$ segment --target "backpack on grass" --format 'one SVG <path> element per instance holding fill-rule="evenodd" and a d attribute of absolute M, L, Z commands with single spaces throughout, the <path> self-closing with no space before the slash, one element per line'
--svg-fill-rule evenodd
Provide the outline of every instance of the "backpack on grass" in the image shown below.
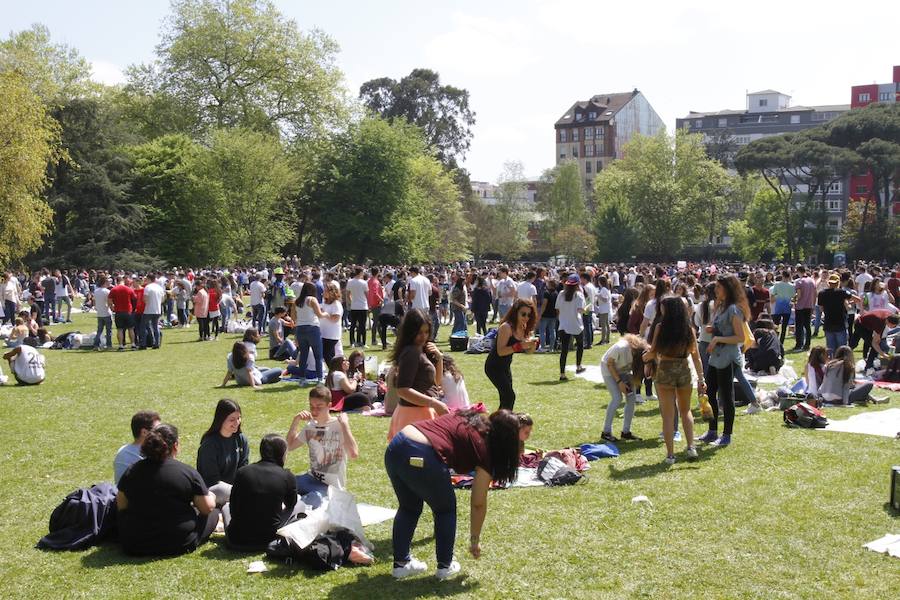
<path fill-rule="evenodd" d="M 817 408 L 805 402 L 800 402 L 786 409 L 783 414 L 784 424 L 790 427 L 805 428 L 826 428 L 828 421 L 824 414 Z"/>

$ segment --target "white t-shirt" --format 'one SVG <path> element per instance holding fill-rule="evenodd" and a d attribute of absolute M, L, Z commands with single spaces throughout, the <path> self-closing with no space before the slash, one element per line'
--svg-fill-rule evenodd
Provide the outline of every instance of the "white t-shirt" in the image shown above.
<path fill-rule="evenodd" d="M 165 297 L 165 290 L 157 283 L 154 282 L 144 286 L 143 299 L 145 307 L 144 309 L 144 313 L 150 315 L 162 314 L 162 303 Z"/>
<path fill-rule="evenodd" d="M 368 310 L 367 296 L 368 288 L 366 281 L 360 278 L 354 277 L 347 282 L 347 289 L 350 294 L 350 310 Z"/>
<path fill-rule="evenodd" d="M 597 314 L 609 314 L 611 311 L 611 293 L 609 289 L 605 287 L 601 287 L 597 292 L 596 297 Z"/>
<path fill-rule="evenodd" d="M 508 277 L 497 281 L 497 296 L 500 302 L 504 304 L 512 304 L 515 298 L 516 289 L 516 284 Z"/>
<path fill-rule="evenodd" d="M 566 302 L 565 295 L 565 289 L 558 294 L 555 307 L 558 311 L 559 329 L 569 334 L 574 335 L 582 333 L 584 325 L 582 317 L 582 313 L 584 305 L 584 296 L 580 291 L 576 291 L 571 300 Z"/>
<path fill-rule="evenodd" d="M 608 348 L 601 359 L 601 374 L 610 377 L 614 377 L 610 371 L 607 362 L 612 359 L 619 376 L 629 381 L 632 368 L 633 356 L 631 347 L 627 340 L 621 339 Z"/>
<path fill-rule="evenodd" d="M 618 270 L 614 270 L 610 273 L 611 285 L 614 287 L 618 288 L 620 283 L 620 278 Z"/>
<path fill-rule="evenodd" d="M 320 324 L 318 317 L 310 306 L 310 302 L 316 298 L 313 296 L 309 296 L 304 299 L 303 305 L 298 305 L 296 309 L 297 320 L 295 325 L 299 326 L 319 326 Z"/>
<path fill-rule="evenodd" d="M 595 303 L 596 299 L 597 288 L 590 281 L 582 287 L 585 295 L 585 303 L 584 312 L 587 313 L 591 312 Z"/>
<path fill-rule="evenodd" d="M 330 315 L 338 315 L 339 318 L 336 322 L 326 318 L 319 319 L 320 332 L 323 339 L 334 340 L 340 340 L 342 335 L 341 317 L 343 313 L 343 307 L 340 301 L 323 304 L 321 307 L 324 312 Z"/>
<path fill-rule="evenodd" d="M 629 272 L 626 276 L 627 287 L 634 287 L 636 281 L 637 275 L 637 274 L 633 272 Z"/>
<path fill-rule="evenodd" d="M 252 282 L 249 287 L 250 293 L 250 306 L 264 304 L 264 296 L 266 289 L 265 284 L 258 280 Z"/>
<path fill-rule="evenodd" d="M 530 282 L 526 280 L 519 284 L 517 290 L 518 298 L 528 300 L 534 301 L 537 294 L 537 290 L 535 286 Z"/>
<path fill-rule="evenodd" d="M 309 460 L 310 464 L 309 473 L 325 484 L 332 485 L 340 489 L 344 489 L 346 484 L 346 457 L 344 451 L 344 444 L 343 433 L 337 418 L 331 417 L 325 425 L 320 426 L 314 421 L 310 421 L 300 433 L 299 440 L 307 445 L 309 449 Z"/>
<path fill-rule="evenodd" d="M 63 297 L 67 297 L 69 293 L 69 286 L 65 284 L 68 283 L 68 279 L 66 275 L 62 275 L 56 280 L 55 287 L 55 296 L 58 298 Z"/>
<path fill-rule="evenodd" d="M 874 280 L 873 276 L 866 272 L 865 272 L 858 275 L 855 279 L 858 295 L 861 296 L 865 293 L 865 285 Z"/>
<path fill-rule="evenodd" d="M 20 351 L 13 361 L 13 369 L 16 376 L 25 383 L 34 384 L 43 381 L 45 377 L 45 357 L 32 347 L 27 345 L 22 345 Z"/>
<path fill-rule="evenodd" d="M 96 312 L 98 318 L 111 317 L 108 305 L 109 288 L 103 287 L 96 287 L 94 291 L 94 301 Z"/>
<path fill-rule="evenodd" d="M 415 295 L 412 301 L 412 307 L 428 312 L 429 308 L 429 297 L 431 293 L 431 282 L 426 276 L 419 274 L 409 280 L 409 289 L 415 291 Z"/>

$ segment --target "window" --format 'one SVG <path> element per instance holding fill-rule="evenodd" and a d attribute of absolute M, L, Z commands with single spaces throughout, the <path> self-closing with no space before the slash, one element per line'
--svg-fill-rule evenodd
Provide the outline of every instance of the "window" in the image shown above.
<path fill-rule="evenodd" d="M 719 128 L 723 128 L 727 127 L 727 118 L 719 118 L 718 121 L 718 126 Z"/>
<path fill-rule="evenodd" d="M 592 187 L 592 179 L 588 178 L 586 179 L 585 180 L 585 186 L 587 189 L 591 189 Z"/>
<path fill-rule="evenodd" d="M 591 127 L 587 127 L 586 129 L 585 127 L 583 134 L 584 140 L 589 140 L 593 139 L 593 128 Z"/>
<path fill-rule="evenodd" d="M 572 149 L 572 154 L 573 158 L 577 158 L 578 156 L 578 146 L 573 146 Z"/>
<path fill-rule="evenodd" d="M 860 184 L 856 186 L 856 194 L 866 194 L 868 193 L 868 189 L 867 185 L 864 184 Z"/>
<path fill-rule="evenodd" d="M 871 99 L 870 93 L 859 93 L 858 96 L 858 102 L 862 103 L 863 102 L 869 102 Z"/>
<path fill-rule="evenodd" d="M 840 220 L 838 219 L 829 219 L 828 222 L 828 227 L 832 229 L 836 229 L 840 227 Z"/>
<path fill-rule="evenodd" d="M 584 117 L 583 113 L 576 113 L 575 118 L 576 122 L 581 122 L 584 118 Z"/>
<path fill-rule="evenodd" d="M 565 152 L 561 152 L 559 156 L 560 160 L 564 160 L 566 158 L 566 154 Z"/>
<path fill-rule="evenodd" d="M 595 153 L 596 146 L 593 144 L 585 144 L 585 156 L 589 157 L 593 157 Z"/>
<path fill-rule="evenodd" d="M 811 121 L 827 121 L 836 118 L 840 113 L 836 111 L 825 111 L 821 112 L 813 112 L 811 115 Z"/>
<path fill-rule="evenodd" d="M 830 243 L 835 244 L 841 243 L 840 242 L 840 236 L 838 235 L 833 235 L 829 236 L 829 238 Z"/>
<path fill-rule="evenodd" d="M 761 107 L 767 107 L 768 105 L 768 99 L 764 98 L 758 100 L 758 106 Z"/>
<path fill-rule="evenodd" d="M 567 130 L 563 129 L 561 129 L 559 133 L 559 140 L 562 144 L 563 143 L 567 142 Z"/>
<path fill-rule="evenodd" d="M 593 112 L 589 112 L 588 116 L 589 120 L 596 120 L 597 114 L 596 112 L 592 111 Z"/>
<path fill-rule="evenodd" d="M 601 127 L 596 127 L 595 130 L 595 137 L 599 140 L 603 139 L 604 135 L 604 129 Z"/>
<path fill-rule="evenodd" d="M 826 200 L 826 209 L 830 211 L 842 211 L 842 200 Z"/>
<path fill-rule="evenodd" d="M 695 120 L 694 126 L 696 127 L 694 128 L 702 128 L 703 124 L 703 121 L 701 120 Z"/>
<path fill-rule="evenodd" d="M 597 162 L 596 160 L 596 172 L 599 173 L 602 169 L 602 161 L 598 160 Z"/>
<path fill-rule="evenodd" d="M 592 167 L 592 162 L 590 161 L 586 161 L 585 166 L 585 172 L 587 173 L 591 173 Z"/>
<path fill-rule="evenodd" d="M 842 182 L 838 181 L 830 184 L 827 193 L 830 194 L 840 194 L 842 191 Z"/>
<path fill-rule="evenodd" d="M 790 118 L 790 123 L 793 124 L 799 124 L 800 122 L 800 115 L 791 115 Z"/>
<path fill-rule="evenodd" d="M 579 130 L 577 129 L 573 129 L 572 132 L 572 141 L 575 142 L 579 141 Z"/>
<path fill-rule="evenodd" d="M 882 102 L 889 102 L 891 99 L 891 92 L 880 92 L 879 95 L 879 101 Z"/>

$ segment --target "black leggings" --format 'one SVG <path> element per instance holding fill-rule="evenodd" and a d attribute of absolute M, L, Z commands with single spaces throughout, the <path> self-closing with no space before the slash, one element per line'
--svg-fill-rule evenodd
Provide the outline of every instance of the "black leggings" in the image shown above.
<path fill-rule="evenodd" d="M 379 317 L 379 331 L 381 342 L 383 347 L 387 347 L 387 330 L 388 326 L 396 328 L 399 326 L 400 320 L 398 316 L 391 314 L 386 314 L 382 313 Z"/>
<path fill-rule="evenodd" d="M 774 314 L 772 316 L 773 322 L 776 326 L 780 324 L 781 325 L 780 336 L 780 341 L 783 347 L 785 341 L 790 319 L 790 314 Z"/>
<path fill-rule="evenodd" d="M 734 370 L 739 367 L 734 363 L 720 369 L 709 365 L 706 380 L 708 386 L 707 393 L 713 413 L 713 417 L 710 421 L 710 427 L 711 431 L 717 431 L 720 407 L 723 413 L 724 420 L 723 435 L 732 435 L 735 414 L 734 395 Z"/>
<path fill-rule="evenodd" d="M 326 365 L 330 365 L 331 361 L 334 357 L 337 344 L 341 340 L 337 340 L 322 338 L 323 352 L 323 360 Z"/>
<path fill-rule="evenodd" d="M 211 322 L 211 326 L 212 334 L 217 337 L 220 333 L 220 317 L 212 317 L 209 319 Z"/>
<path fill-rule="evenodd" d="M 357 410 L 362 408 L 371 406 L 371 400 L 367 394 L 360 392 L 355 392 L 345 396 L 342 407 L 342 411 L 348 411 Z"/>
<path fill-rule="evenodd" d="M 561 374 L 565 373 L 565 369 L 569 348 L 570 340 L 574 337 L 576 345 L 576 366 L 581 366 L 584 349 L 584 336 L 580 334 L 573 335 L 561 330 L 559 333 L 560 349 L 560 356 L 559 361 Z"/>
<path fill-rule="evenodd" d="M 479 311 L 474 313 L 474 316 L 476 324 L 476 333 L 482 335 L 487 335 L 487 329 L 486 325 L 488 316 L 488 311 Z"/>
<path fill-rule="evenodd" d="M 356 344 L 361 346 L 366 344 L 366 322 L 368 314 L 368 310 L 350 310 L 350 329 L 349 336 L 351 345 Z"/>
<path fill-rule="evenodd" d="M 209 338 L 210 334 L 210 325 L 208 317 L 197 317 L 199 332 L 199 336 L 200 340 L 205 340 Z"/>
<path fill-rule="evenodd" d="M 485 361 L 484 372 L 499 393 L 499 408 L 504 408 L 511 411 L 514 409 L 516 395 L 513 388 L 512 377 L 510 366 L 491 360 L 489 355 L 489 359 Z"/>

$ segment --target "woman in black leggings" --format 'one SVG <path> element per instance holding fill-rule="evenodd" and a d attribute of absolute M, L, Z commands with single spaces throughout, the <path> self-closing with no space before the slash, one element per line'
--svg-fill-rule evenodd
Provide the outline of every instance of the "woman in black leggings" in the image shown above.
<path fill-rule="evenodd" d="M 537 346 L 537 340 L 532 337 L 537 318 L 535 306 L 530 300 L 517 299 L 501 322 L 495 342 L 485 362 L 484 371 L 491 382 L 499 392 L 500 408 L 512 411 L 515 403 L 516 396 L 512 385 L 511 363 L 513 353 L 521 351 L 534 352 Z"/>
<path fill-rule="evenodd" d="M 584 296 L 580 288 L 580 277 L 575 273 L 569 275 L 565 282 L 564 291 L 557 296 L 556 304 L 559 326 L 560 357 L 559 362 L 560 372 L 559 381 L 566 381 L 565 368 L 571 340 L 573 336 L 576 344 L 576 373 L 580 373 L 585 370 L 582 366 L 582 361 L 584 349 L 584 338 L 582 334 L 584 327 L 582 316 L 585 300 Z"/>

